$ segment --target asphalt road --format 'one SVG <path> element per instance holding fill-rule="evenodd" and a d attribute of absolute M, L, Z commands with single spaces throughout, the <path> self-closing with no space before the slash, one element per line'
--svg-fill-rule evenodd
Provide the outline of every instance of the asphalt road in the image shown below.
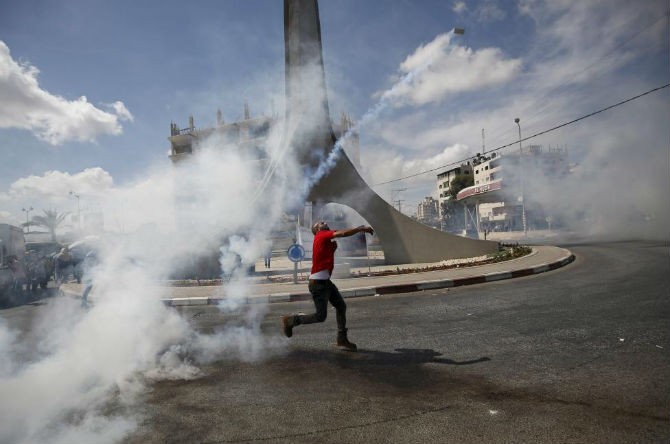
<path fill-rule="evenodd" d="M 155 384 L 145 403 L 143 424 L 127 443 L 317 442 L 321 443 L 510 442 L 627 442 L 670 442 L 670 244 L 634 242 L 567 246 L 576 256 L 576 262 L 561 269 L 530 277 L 454 289 L 348 300 L 350 338 L 360 346 L 358 354 L 333 350 L 335 323 L 333 311 L 324 324 L 298 327 L 284 352 L 255 363 L 224 361 L 203 368 L 204 377 L 190 381 L 166 381 Z M 235 320 L 219 314 L 213 307 L 182 308 L 205 331 Z M 278 335 L 278 316 L 289 311 L 310 311 L 311 302 L 271 305 L 262 329 L 267 335 Z"/>
<path fill-rule="evenodd" d="M 670 244 L 643 242 L 566 245 L 576 256 L 575 262 L 557 270 L 523 278 L 449 289 L 347 300 L 351 340 L 359 344 L 358 354 L 334 350 L 335 320 L 332 310 L 324 324 L 297 327 L 292 339 L 280 338 L 278 317 L 292 311 L 311 311 L 311 302 L 270 304 L 261 329 L 264 336 L 281 341 L 285 344 L 260 361 L 221 360 L 202 368 L 203 376 L 197 379 L 154 382 L 139 408 L 140 427 L 124 443 L 229 443 L 233 442 L 312 443 L 558 442 L 565 443 L 670 442 Z M 21 330 L 26 360 L 30 360 L 31 322 L 51 302 L 46 299 L 28 305 L 0 310 L 0 314 L 12 328 Z M 214 306 L 197 306 L 178 309 L 204 332 L 239 323 L 239 317 L 221 314 Z"/>

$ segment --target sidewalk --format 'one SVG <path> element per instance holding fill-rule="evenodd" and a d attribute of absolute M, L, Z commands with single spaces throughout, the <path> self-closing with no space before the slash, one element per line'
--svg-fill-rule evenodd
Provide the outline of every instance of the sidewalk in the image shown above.
<path fill-rule="evenodd" d="M 552 246 L 533 246 L 531 254 L 520 258 L 492 264 L 469 266 L 464 264 L 456 268 L 433 271 L 417 271 L 428 266 L 437 266 L 441 264 L 373 265 L 361 267 L 351 267 L 352 275 L 360 273 L 361 277 L 332 278 L 344 298 L 379 295 L 455 287 L 465 285 L 477 284 L 532 275 L 556 269 L 571 263 L 575 257 L 569 250 Z M 306 281 L 300 280 L 294 285 L 292 278 L 294 265 L 287 258 L 273 258 L 271 269 L 265 271 L 262 259 L 256 264 L 257 273 L 248 279 L 248 294 L 245 298 L 245 303 L 291 302 L 311 299 Z M 164 301 L 168 306 L 217 304 L 226 298 L 226 285 L 220 286 L 193 286 L 181 287 L 165 286 L 161 287 L 165 294 Z M 69 283 L 61 285 L 60 290 L 62 294 L 80 298 L 84 285 Z M 399 270 L 412 271 L 382 276 L 366 276 L 367 272 L 395 271 Z M 309 271 L 309 262 L 301 262 L 299 277 L 306 279 Z M 272 282 L 282 276 L 287 282 Z"/>

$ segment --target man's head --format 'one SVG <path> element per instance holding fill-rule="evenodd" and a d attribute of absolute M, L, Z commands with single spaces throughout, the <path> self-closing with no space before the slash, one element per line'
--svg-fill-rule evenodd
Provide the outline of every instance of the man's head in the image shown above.
<path fill-rule="evenodd" d="M 319 221 L 312 225 L 312 232 L 314 235 L 319 231 L 324 230 L 328 230 L 330 229 L 328 225 L 325 221 Z"/>

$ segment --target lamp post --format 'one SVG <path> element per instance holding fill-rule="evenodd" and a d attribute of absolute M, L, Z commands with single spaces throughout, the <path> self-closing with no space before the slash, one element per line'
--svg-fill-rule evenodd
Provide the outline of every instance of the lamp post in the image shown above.
<path fill-rule="evenodd" d="M 525 236 L 527 233 L 527 225 L 525 203 L 525 181 L 524 160 L 521 142 L 521 137 L 520 118 L 516 117 L 514 120 L 518 127 L 519 141 L 520 168 L 521 193 L 522 215 L 522 222 L 524 234 Z"/>
<path fill-rule="evenodd" d="M 27 233 L 31 233 L 30 232 L 29 213 L 35 209 L 31 206 L 30 208 L 26 209 L 27 208 L 22 208 L 22 211 L 26 213 L 26 221 Z"/>
<path fill-rule="evenodd" d="M 80 195 L 74 192 L 75 191 L 70 191 L 69 194 L 77 199 L 77 210 L 78 224 L 78 228 L 81 233 L 81 224 L 80 205 Z"/>

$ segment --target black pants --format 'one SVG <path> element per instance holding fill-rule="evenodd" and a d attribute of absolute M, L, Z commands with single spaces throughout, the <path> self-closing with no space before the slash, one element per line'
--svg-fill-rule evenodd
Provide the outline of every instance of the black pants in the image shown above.
<path fill-rule="evenodd" d="M 336 310 L 336 316 L 338 332 L 346 332 L 346 305 L 337 287 L 333 284 L 331 280 L 310 280 L 308 288 L 312 295 L 314 304 L 316 309 L 316 313 L 307 315 L 296 315 L 296 324 L 307 324 L 323 322 L 327 319 L 327 305 L 329 301 Z"/>

